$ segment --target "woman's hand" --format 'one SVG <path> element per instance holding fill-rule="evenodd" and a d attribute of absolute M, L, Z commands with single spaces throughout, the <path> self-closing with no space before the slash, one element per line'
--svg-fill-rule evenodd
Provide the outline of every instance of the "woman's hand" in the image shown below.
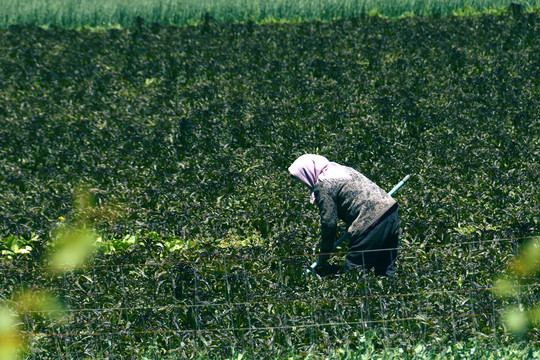
<path fill-rule="evenodd" d="M 344 267 L 337 265 L 330 264 L 327 262 L 322 262 L 324 263 L 319 263 L 317 267 L 315 269 L 316 274 L 320 276 L 327 276 L 336 274 L 342 271 Z"/>

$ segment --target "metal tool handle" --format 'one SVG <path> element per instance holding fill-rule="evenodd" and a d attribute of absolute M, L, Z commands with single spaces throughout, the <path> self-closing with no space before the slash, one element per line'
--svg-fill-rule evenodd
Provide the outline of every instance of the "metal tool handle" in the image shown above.
<path fill-rule="evenodd" d="M 404 179 L 397 184 L 388 194 L 391 196 L 407 181 L 409 180 L 410 176 L 411 175 L 407 175 Z"/>

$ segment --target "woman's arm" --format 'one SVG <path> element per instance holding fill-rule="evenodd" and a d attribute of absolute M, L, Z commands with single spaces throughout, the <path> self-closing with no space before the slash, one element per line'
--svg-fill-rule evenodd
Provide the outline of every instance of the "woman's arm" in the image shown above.
<path fill-rule="evenodd" d="M 316 194 L 316 203 L 320 210 L 321 226 L 321 247 L 319 259 L 319 266 L 323 266 L 326 265 L 330 256 L 329 253 L 333 252 L 333 245 L 336 237 L 338 218 L 338 214 L 336 202 L 328 192 L 318 191 Z"/>

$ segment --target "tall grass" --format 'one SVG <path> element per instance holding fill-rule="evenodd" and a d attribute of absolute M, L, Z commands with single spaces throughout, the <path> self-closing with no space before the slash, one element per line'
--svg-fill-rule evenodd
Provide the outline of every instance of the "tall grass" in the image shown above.
<path fill-rule="evenodd" d="M 447 15 L 466 12 L 498 11 L 509 6 L 512 2 L 521 4 L 529 11 L 538 11 L 540 7 L 540 0 L 270 0 L 89 0 L 1 0 L 0 5 L 0 27 L 4 28 L 14 24 L 31 24 L 43 26 L 52 25 L 64 27 L 99 26 L 129 26 L 135 17 L 140 16 L 148 22 L 179 25 L 196 24 L 207 12 L 218 22 L 243 22 L 251 20 L 257 22 L 306 20 L 318 19 L 325 20 L 356 17 L 365 13 L 374 13 L 390 17 L 397 17 L 409 14 L 420 15 L 431 15 L 436 14 Z"/>

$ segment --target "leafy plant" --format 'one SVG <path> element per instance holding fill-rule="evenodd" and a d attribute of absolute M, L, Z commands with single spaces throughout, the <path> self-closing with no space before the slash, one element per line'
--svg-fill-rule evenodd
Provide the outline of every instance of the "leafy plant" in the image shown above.
<path fill-rule="evenodd" d="M 2 258 L 6 258 L 11 260 L 15 257 L 19 255 L 29 254 L 32 251 L 34 243 L 38 243 L 40 240 L 34 233 L 29 240 L 25 240 L 24 238 L 20 238 L 16 236 L 8 236 L 0 242 L 0 246 L 2 247 L 1 254 Z"/>

